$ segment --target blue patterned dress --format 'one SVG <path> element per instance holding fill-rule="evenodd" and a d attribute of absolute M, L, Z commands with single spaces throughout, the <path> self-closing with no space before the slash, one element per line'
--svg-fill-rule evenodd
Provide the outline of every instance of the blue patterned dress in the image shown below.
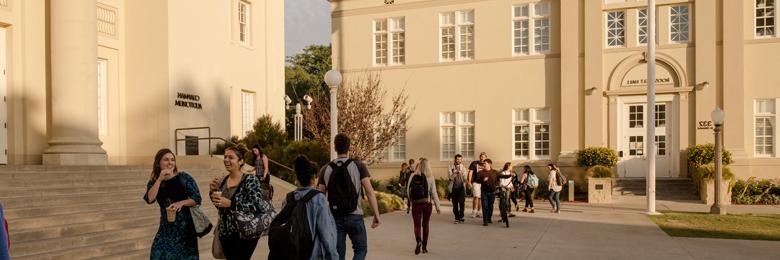
<path fill-rule="evenodd" d="M 175 222 L 169 223 L 166 217 L 166 208 L 173 203 L 187 199 L 192 199 L 199 205 L 201 201 L 201 197 L 195 180 L 188 174 L 184 172 L 180 172 L 175 176 L 168 180 L 162 181 L 157 195 L 156 200 L 160 208 L 160 221 L 159 228 L 152 245 L 150 259 L 160 260 L 171 259 L 199 259 L 198 243 L 193 221 L 189 207 L 183 207 L 177 214 Z M 144 200 L 150 204 L 155 202 L 148 199 L 148 190 L 153 186 L 153 182 L 149 181 L 147 185 L 147 193 L 144 194 Z"/>

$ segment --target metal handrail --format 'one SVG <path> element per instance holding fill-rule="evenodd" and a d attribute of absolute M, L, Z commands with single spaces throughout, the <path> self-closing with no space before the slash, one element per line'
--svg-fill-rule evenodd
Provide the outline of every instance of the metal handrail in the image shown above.
<path fill-rule="evenodd" d="M 221 137 L 212 137 L 211 134 L 210 127 L 191 127 L 189 128 L 178 128 L 174 130 L 174 134 L 177 138 L 175 140 L 176 143 L 175 148 L 175 152 L 178 156 L 178 142 L 187 140 L 178 138 L 178 132 L 188 130 L 204 130 L 202 129 L 208 130 L 208 137 L 200 137 L 196 140 L 209 140 L 209 155 L 213 158 L 213 153 L 211 149 L 211 140 L 220 140 L 229 145 L 235 144 L 230 141 Z M 294 172 L 294 169 L 280 163 L 269 158 L 268 161 L 278 166 L 286 169 L 290 171 Z"/>

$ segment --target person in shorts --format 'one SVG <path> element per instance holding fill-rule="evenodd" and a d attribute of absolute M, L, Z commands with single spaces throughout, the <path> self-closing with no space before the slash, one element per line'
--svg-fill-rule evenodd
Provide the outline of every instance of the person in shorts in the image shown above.
<path fill-rule="evenodd" d="M 467 176 L 467 178 L 469 181 L 469 186 L 471 187 L 472 191 L 473 198 L 472 203 L 472 211 L 471 218 L 481 217 L 482 206 L 481 197 L 481 184 L 476 181 L 477 173 L 483 169 L 481 165 L 484 160 L 488 158 L 485 152 L 481 152 L 479 156 L 479 160 L 473 161 L 471 162 Z"/>

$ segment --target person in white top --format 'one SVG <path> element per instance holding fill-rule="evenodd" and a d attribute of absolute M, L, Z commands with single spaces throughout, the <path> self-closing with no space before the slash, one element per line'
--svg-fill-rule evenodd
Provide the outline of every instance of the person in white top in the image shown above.
<path fill-rule="evenodd" d="M 415 254 L 423 253 L 428 253 L 427 246 L 429 231 L 429 223 L 432 210 L 432 200 L 435 206 L 437 214 L 441 214 L 440 207 L 440 203 L 437 192 L 435 180 L 427 159 L 422 158 L 419 162 L 416 172 L 410 178 L 407 186 L 409 198 L 408 202 L 407 215 L 411 208 L 414 226 L 414 232 L 417 243 L 415 249 Z"/>
<path fill-rule="evenodd" d="M 512 183 L 513 178 L 509 177 L 511 178 L 505 178 L 499 179 L 500 183 L 501 186 L 509 188 L 511 194 L 515 192 L 514 186 Z M 500 174 L 503 176 L 510 176 L 514 175 L 511 169 L 511 162 L 508 162 L 503 166 L 502 171 Z M 511 205 L 507 205 L 507 210 L 509 213 L 509 217 L 515 217 L 515 216 L 511 211 Z M 517 205 L 517 200 L 513 197 L 509 197 L 514 200 L 514 204 Z"/>
<path fill-rule="evenodd" d="M 565 178 L 560 172 L 557 166 L 551 163 L 552 164 L 548 164 L 549 173 L 548 180 L 548 188 L 550 192 L 549 197 L 550 204 L 551 204 L 553 209 L 550 211 L 553 213 L 560 213 L 560 193 L 562 189 L 562 184 L 565 183 Z"/>

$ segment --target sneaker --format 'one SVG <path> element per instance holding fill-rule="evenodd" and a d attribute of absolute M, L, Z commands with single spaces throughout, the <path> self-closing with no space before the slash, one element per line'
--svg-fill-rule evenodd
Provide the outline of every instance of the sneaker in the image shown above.
<path fill-rule="evenodd" d="M 510 213 L 508 216 L 509 217 L 514 217 L 517 215 L 513 214 Z"/>
<path fill-rule="evenodd" d="M 529 213 L 534 213 L 535 212 L 533 208 L 531 209 L 530 209 Z"/>
<path fill-rule="evenodd" d="M 527 208 L 525 208 L 521 211 L 524 212 L 528 212 Z M 534 209 L 530 210 L 533 211 L 533 210 Z"/>
<path fill-rule="evenodd" d="M 476 218 L 476 212 L 472 211 L 471 216 L 471 218 Z"/>
<path fill-rule="evenodd" d="M 460 223 L 464 223 L 465 221 L 466 220 L 462 218 L 460 219 L 459 220 Z"/>
<path fill-rule="evenodd" d="M 556 209 L 554 213 L 560 213 L 560 209 Z"/>
<path fill-rule="evenodd" d="M 454 223 L 454 224 L 458 224 L 460 221 L 459 220 L 455 220 Z"/>
<path fill-rule="evenodd" d="M 477 212 L 476 217 L 481 218 L 482 216 L 479 212 L 478 214 Z"/>

